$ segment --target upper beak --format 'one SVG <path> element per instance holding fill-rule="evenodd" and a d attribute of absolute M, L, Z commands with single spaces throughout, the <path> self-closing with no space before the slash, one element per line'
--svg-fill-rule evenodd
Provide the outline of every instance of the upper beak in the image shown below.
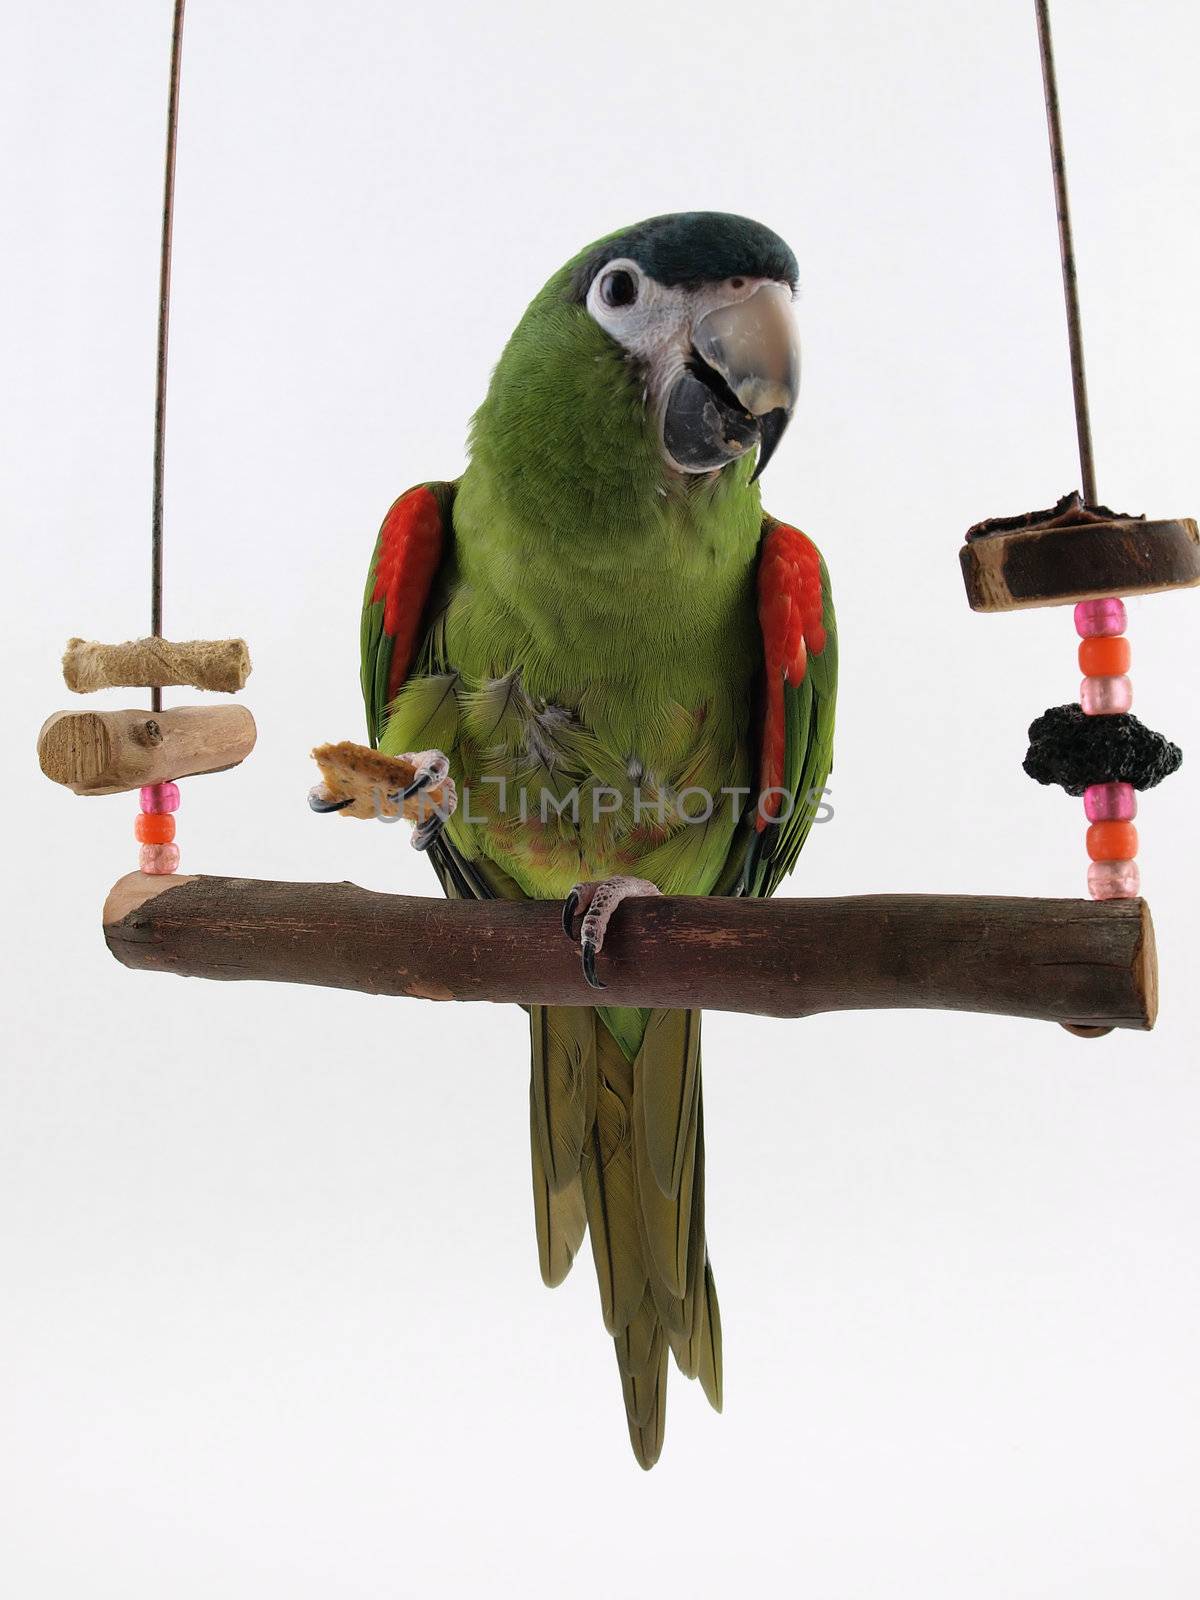
<path fill-rule="evenodd" d="M 753 479 L 761 474 L 777 446 L 796 405 L 800 369 L 799 339 L 792 311 L 790 291 L 781 283 L 764 282 L 745 298 L 717 306 L 699 319 L 691 330 L 692 358 L 677 376 L 667 396 L 662 421 L 663 442 L 670 459 L 685 472 L 715 471 L 757 446 L 759 454 Z"/>
<path fill-rule="evenodd" d="M 773 454 L 792 415 L 798 396 L 800 373 L 800 348 L 790 292 L 783 284 L 767 282 L 747 298 L 709 311 L 693 328 L 693 345 L 700 358 L 722 376 L 740 405 L 759 422 L 759 454 L 753 479 L 761 474 Z"/>

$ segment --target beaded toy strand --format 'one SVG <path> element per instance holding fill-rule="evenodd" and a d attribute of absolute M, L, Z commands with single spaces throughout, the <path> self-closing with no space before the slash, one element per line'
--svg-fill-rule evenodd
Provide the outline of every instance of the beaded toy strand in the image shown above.
<path fill-rule="evenodd" d="M 1083 792 L 1084 809 L 1089 825 L 1085 842 L 1090 860 L 1087 876 L 1088 890 L 1093 899 L 1136 898 L 1140 891 L 1140 873 L 1137 863 L 1138 833 L 1134 823 L 1138 808 L 1135 790 L 1130 782 L 1091 783 Z M 1086 716 L 1120 715 L 1130 711 L 1133 699 L 1132 683 L 1128 675 L 1132 652 L 1125 634 L 1127 623 L 1126 607 L 1119 597 L 1078 602 L 1073 615 L 1080 642 L 1077 661 L 1084 676 L 1080 688 L 1080 705 Z"/>

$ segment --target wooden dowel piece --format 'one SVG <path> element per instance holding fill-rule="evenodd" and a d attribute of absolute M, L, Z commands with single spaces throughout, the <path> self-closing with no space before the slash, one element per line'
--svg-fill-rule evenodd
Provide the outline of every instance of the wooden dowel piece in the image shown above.
<path fill-rule="evenodd" d="M 72 638 L 63 657 L 63 674 L 68 688 L 77 693 L 87 693 L 108 687 L 140 687 L 155 688 L 182 686 L 231 694 L 243 688 L 251 670 L 250 652 L 244 640 L 236 639 L 175 642 L 159 638 L 149 638 L 112 645 Z"/>
<path fill-rule="evenodd" d="M 117 794 L 181 777 L 223 770 L 241 763 L 255 746 L 256 734 L 254 719 L 244 705 L 222 705 L 172 708 L 156 713 L 139 710 L 108 712 L 58 712 L 47 720 L 38 736 L 38 759 L 45 775 L 81 795 Z"/>
<path fill-rule="evenodd" d="M 685 1006 L 793 1017 L 850 1009 L 928 1008 L 1010 1015 L 1093 1027 L 1150 1028 L 1158 1007 L 1153 929 L 1145 902 L 886 895 L 819 900 L 641 899 L 622 905 L 598 962 L 606 1005 L 664 1008 Z M 595 1005 L 597 997 L 581 977 L 578 951 L 563 937 L 558 903 L 445 901 L 374 893 L 349 883 L 290 883 L 213 877 L 151 878 L 132 873 L 116 884 L 104 908 L 105 937 L 112 953 L 127 967 L 203 977 L 313 984 L 394 996 L 567 1005 Z"/>

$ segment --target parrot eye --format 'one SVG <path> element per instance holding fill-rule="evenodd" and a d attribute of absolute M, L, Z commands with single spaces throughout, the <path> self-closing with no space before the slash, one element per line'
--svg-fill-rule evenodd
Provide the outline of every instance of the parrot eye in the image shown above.
<path fill-rule="evenodd" d="M 599 290 L 600 298 L 605 305 L 611 308 L 618 308 L 630 306 L 637 300 L 638 286 L 632 273 L 622 267 L 605 273 L 600 283 Z"/>

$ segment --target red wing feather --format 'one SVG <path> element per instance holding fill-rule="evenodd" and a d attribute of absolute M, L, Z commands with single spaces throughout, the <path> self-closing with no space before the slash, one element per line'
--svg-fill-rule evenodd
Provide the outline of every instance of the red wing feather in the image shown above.
<path fill-rule="evenodd" d="M 767 818 L 779 814 L 782 798 L 778 792 L 784 779 L 786 747 L 785 684 L 795 687 L 805 679 L 808 653 L 818 654 L 825 649 L 824 604 L 819 552 L 806 535 L 790 525 L 776 524 L 765 539 L 758 568 L 758 613 L 763 642 L 766 679 L 760 770 L 761 800 L 757 822 L 759 832 L 765 827 Z"/>
<path fill-rule="evenodd" d="M 443 541 L 442 511 L 435 495 L 426 485 L 409 491 L 393 504 L 381 527 L 371 602 L 383 602 L 383 628 L 393 644 L 387 683 L 387 699 L 389 704 L 403 684 L 418 642 L 418 632 L 435 573 L 440 565 Z"/>

